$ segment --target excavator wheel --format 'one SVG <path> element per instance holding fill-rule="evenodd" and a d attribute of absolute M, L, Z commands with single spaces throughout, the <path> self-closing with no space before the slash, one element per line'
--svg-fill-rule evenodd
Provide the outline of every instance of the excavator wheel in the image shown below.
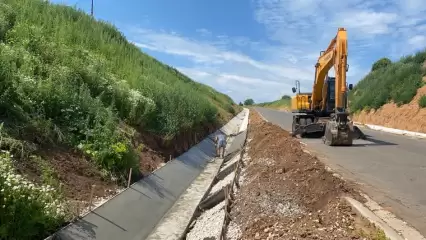
<path fill-rule="evenodd" d="M 349 126 L 348 125 L 339 127 L 337 122 L 335 120 L 331 120 L 326 123 L 324 136 L 323 139 L 324 144 L 328 145 L 329 146 L 351 146 L 353 143 L 353 133 Z"/>

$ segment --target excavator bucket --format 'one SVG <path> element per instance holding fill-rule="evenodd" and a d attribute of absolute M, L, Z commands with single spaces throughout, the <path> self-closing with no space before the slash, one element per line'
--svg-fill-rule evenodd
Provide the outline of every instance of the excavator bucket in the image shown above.
<path fill-rule="evenodd" d="M 348 124 L 342 124 L 334 120 L 331 120 L 326 123 L 325 132 L 323 138 L 323 140 L 326 145 L 333 146 L 351 146 L 353 142 L 353 132 L 350 128 Z"/>
<path fill-rule="evenodd" d="M 366 139 L 365 135 L 358 127 L 353 125 L 352 122 L 349 122 L 347 113 L 338 113 L 333 116 L 331 120 L 326 123 L 324 135 L 323 140 L 326 145 L 333 146 L 351 146 L 354 139 Z"/>

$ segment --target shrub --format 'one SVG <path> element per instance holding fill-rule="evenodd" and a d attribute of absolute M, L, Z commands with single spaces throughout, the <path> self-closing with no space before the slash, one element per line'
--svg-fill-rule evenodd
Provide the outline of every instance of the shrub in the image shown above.
<path fill-rule="evenodd" d="M 418 101 L 418 103 L 419 107 L 424 108 L 426 107 L 426 95 L 422 95 Z"/>
<path fill-rule="evenodd" d="M 382 67 L 378 67 L 359 82 L 349 94 L 349 96 L 351 103 L 351 110 L 354 112 L 367 108 L 376 109 L 391 101 L 395 102 L 398 106 L 409 103 L 417 93 L 417 89 L 422 86 L 422 79 L 423 71 L 421 66 L 425 57 L 425 55 L 421 53 L 415 54 L 415 56 L 401 59 L 401 61 L 389 64 L 390 65 L 382 64 Z"/>
<path fill-rule="evenodd" d="M 371 72 L 372 71 L 376 71 L 374 70 L 385 68 L 390 65 L 392 64 L 390 63 L 392 63 L 390 59 L 386 58 L 381 58 L 381 59 L 375 62 L 372 66 Z"/>
<path fill-rule="evenodd" d="M 249 105 L 253 105 L 254 104 L 254 100 L 252 99 L 247 99 L 244 101 L 244 105 L 249 106 Z"/>
<path fill-rule="evenodd" d="M 12 165 L 11 155 L 7 152 L 0 153 L 0 223 L 0 239 L 35 239 L 44 237 L 46 232 L 51 232 L 57 228 L 66 218 L 66 214 L 62 198 L 60 194 L 57 190 L 48 185 L 36 185 L 26 180 L 20 175 L 14 173 Z"/>

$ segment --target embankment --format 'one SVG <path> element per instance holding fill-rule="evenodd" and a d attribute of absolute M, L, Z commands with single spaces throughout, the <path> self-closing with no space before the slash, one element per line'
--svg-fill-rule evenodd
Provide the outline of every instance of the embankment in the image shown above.
<path fill-rule="evenodd" d="M 402 130 L 425 133 L 426 131 L 426 122 L 425 118 L 426 114 L 426 89 L 425 85 L 426 81 L 426 51 L 421 51 L 414 54 L 403 57 L 397 61 L 393 62 L 387 58 L 383 58 L 374 63 L 370 72 L 362 79 L 358 82 L 349 94 L 349 102 L 350 108 L 353 113 L 353 120 L 362 123 L 382 126 Z"/>
<path fill-rule="evenodd" d="M 42 0 L 2 0 L 0 4 L 0 138 L 1 159 L 0 176 L 0 204 L 1 226 L 0 239 L 35 239 L 45 237 L 83 212 L 90 204 L 89 199 L 93 196 L 96 203 L 121 191 L 127 182 L 129 171 L 132 168 L 132 179 L 137 180 L 148 174 L 174 157 L 179 155 L 222 126 L 241 110 L 229 96 L 218 92 L 212 88 L 194 81 L 173 68 L 144 53 L 112 25 L 104 21 L 98 20 L 80 10 Z"/>
<path fill-rule="evenodd" d="M 180 156 L 141 180 L 133 184 L 128 188 L 101 206 L 57 232 L 54 237 L 59 237 L 63 239 L 124 239 L 145 239 L 156 228 L 156 233 L 161 232 L 163 226 L 171 223 L 182 227 L 168 227 L 164 233 L 170 234 L 185 230 L 185 221 L 189 221 L 198 203 L 197 198 L 202 196 L 215 176 L 221 160 L 217 159 L 211 162 L 214 158 L 215 150 L 211 135 Z M 248 122 L 243 120 L 248 117 L 248 111 L 244 110 L 219 130 L 230 136 L 238 133 L 241 125 Z M 183 211 L 186 217 L 179 216 L 175 221 L 166 221 L 173 218 L 175 211 Z M 231 147 L 237 137 L 230 137 L 228 151 L 233 151 Z M 242 143 L 236 142 L 237 146 Z"/>
<path fill-rule="evenodd" d="M 407 104 L 402 105 L 398 106 L 394 103 L 389 103 L 385 104 L 377 110 L 372 109 L 368 111 L 364 110 L 360 112 L 353 115 L 353 120 L 365 124 L 369 124 L 382 126 L 390 128 L 398 129 L 415 132 L 426 133 L 426 108 L 419 107 L 419 101 L 421 97 L 426 95 L 426 85 L 417 90 L 417 93 L 411 101 Z"/>

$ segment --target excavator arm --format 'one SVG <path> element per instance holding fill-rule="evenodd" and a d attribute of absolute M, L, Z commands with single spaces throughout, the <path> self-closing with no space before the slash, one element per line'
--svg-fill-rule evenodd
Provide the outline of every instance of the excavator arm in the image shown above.
<path fill-rule="evenodd" d="M 315 79 L 312 94 L 312 102 L 311 109 L 325 111 L 327 95 L 327 89 L 324 85 L 324 82 L 329 70 L 334 66 L 335 74 L 335 106 L 336 112 L 344 112 L 346 109 L 346 73 L 348 69 L 347 60 L 347 34 L 345 28 L 339 28 L 337 34 L 330 43 L 326 51 L 322 52 L 315 66 Z"/>

